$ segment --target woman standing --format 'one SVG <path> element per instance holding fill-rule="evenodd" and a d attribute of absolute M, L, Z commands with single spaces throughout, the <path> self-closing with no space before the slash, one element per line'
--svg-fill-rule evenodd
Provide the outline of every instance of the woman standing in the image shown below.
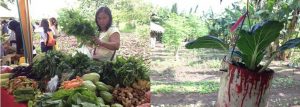
<path fill-rule="evenodd" d="M 109 61 L 113 60 L 115 56 L 116 50 L 118 50 L 120 46 L 120 33 L 118 29 L 114 26 L 112 26 L 112 15 L 110 9 L 107 7 L 102 7 L 97 10 L 95 18 L 96 23 L 100 32 L 100 33 L 99 37 L 95 37 L 93 38 L 97 45 L 93 52 L 93 59 L 103 61 Z"/>
<path fill-rule="evenodd" d="M 46 52 L 53 49 L 53 46 L 47 46 L 47 43 L 49 39 L 49 37 L 52 32 L 50 28 L 49 29 L 49 24 L 47 19 L 42 19 L 41 23 L 40 24 L 41 27 L 37 29 L 35 29 L 35 32 L 39 32 L 41 36 L 40 39 L 41 50 L 42 52 Z"/>
<path fill-rule="evenodd" d="M 15 20 L 13 20 L 9 22 L 8 27 L 11 31 L 12 29 L 12 33 L 13 31 L 15 35 L 11 35 L 10 38 L 10 42 L 11 46 L 15 47 L 13 46 L 15 45 L 17 53 L 18 54 L 24 54 L 23 41 L 22 36 L 20 23 Z"/>
<path fill-rule="evenodd" d="M 49 19 L 50 29 L 52 30 L 54 38 L 56 39 L 59 35 L 58 29 L 58 25 L 57 20 L 53 17 Z M 58 45 L 57 42 L 53 48 L 55 49 L 53 50 L 58 50 Z"/>
<path fill-rule="evenodd" d="M 21 30 L 21 26 L 19 22 L 15 20 L 11 20 L 8 25 L 8 28 L 13 31 L 11 32 L 15 35 L 11 35 L 9 39 L 5 44 L 10 44 L 10 46 L 8 45 L 4 45 L 4 49 L 5 48 L 4 50 L 8 50 L 8 49 L 12 47 L 12 48 L 16 48 L 16 53 L 22 56 L 24 53 L 24 46 L 22 36 Z M 34 45 L 33 48 L 33 58 L 36 54 L 36 51 Z"/>
<path fill-rule="evenodd" d="M 57 37 L 59 33 L 58 31 L 58 27 L 57 20 L 53 17 L 49 19 L 50 27 L 51 31 L 52 30 L 54 37 Z"/>

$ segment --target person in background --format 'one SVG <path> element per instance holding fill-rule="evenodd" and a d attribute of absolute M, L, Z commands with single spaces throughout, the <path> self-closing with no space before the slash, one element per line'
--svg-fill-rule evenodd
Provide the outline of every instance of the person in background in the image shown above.
<path fill-rule="evenodd" d="M 111 10 L 107 7 L 102 7 L 98 9 L 96 13 L 95 19 L 98 29 L 99 32 L 100 30 L 100 34 L 99 36 L 95 36 L 93 39 L 97 45 L 93 52 L 93 59 L 101 61 L 109 61 L 113 60 L 115 56 L 116 50 L 118 50 L 120 46 L 120 33 L 116 26 L 112 26 L 112 17 Z"/>
<path fill-rule="evenodd" d="M 16 53 L 19 54 L 24 54 L 23 42 L 22 37 L 21 28 L 20 23 L 15 20 L 13 20 L 9 22 L 8 27 L 11 31 L 12 29 L 12 33 L 13 31 L 15 35 L 13 38 L 13 35 L 11 35 L 10 40 L 11 41 L 9 41 L 12 46 L 13 46 L 14 42 L 16 45 Z"/>
<path fill-rule="evenodd" d="M 49 19 L 50 28 L 52 31 L 54 35 L 54 37 L 57 37 L 59 35 L 58 28 L 57 20 L 53 17 Z"/>
<path fill-rule="evenodd" d="M 56 39 L 59 35 L 58 29 L 58 25 L 57 20 L 53 17 L 49 19 L 50 29 L 52 30 L 54 38 Z M 57 41 L 54 47 L 53 46 L 54 50 L 58 50 L 59 49 L 58 46 Z"/>
<path fill-rule="evenodd" d="M 2 35 L 10 33 L 8 31 L 8 22 L 5 20 L 4 19 L 1 23 L 2 29 L 1 30 L 2 34 L 0 35 Z"/>
<path fill-rule="evenodd" d="M 41 24 L 40 22 L 40 27 L 35 29 L 34 33 L 35 32 L 41 33 L 40 34 L 41 37 L 40 38 L 41 51 L 44 52 L 46 52 L 50 50 L 53 50 L 53 46 L 48 46 L 46 45 L 48 38 L 49 34 L 48 36 L 48 32 L 52 32 L 49 26 L 48 20 L 46 19 L 42 19 Z"/>
<path fill-rule="evenodd" d="M 10 35 L 9 40 L 7 41 L 3 44 L 4 50 L 4 54 L 9 54 L 9 52 L 5 52 L 12 49 L 16 49 L 16 53 L 22 55 L 24 54 L 23 40 L 22 38 L 21 27 L 20 23 L 15 20 L 11 20 L 8 25 L 8 28 L 12 31 L 14 35 Z M 36 56 L 36 51 L 34 45 L 33 48 L 33 57 Z"/>
<path fill-rule="evenodd" d="M 36 28 L 37 30 L 40 26 L 39 22 L 35 22 L 33 25 L 33 30 L 34 32 Z"/>

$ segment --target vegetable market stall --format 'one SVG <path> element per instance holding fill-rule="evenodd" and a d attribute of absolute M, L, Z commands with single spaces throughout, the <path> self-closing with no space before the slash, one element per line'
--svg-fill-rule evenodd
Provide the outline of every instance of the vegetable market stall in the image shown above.
<path fill-rule="evenodd" d="M 103 106 L 110 107 L 128 107 L 137 106 L 145 104 L 150 104 L 150 90 L 149 69 L 148 67 L 141 58 L 118 56 L 115 62 L 106 61 L 108 62 L 100 62 L 92 60 L 85 54 L 78 52 L 72 55 L 63 53 L 58 51 L 51 51 L 46 54 L 40 54 L 35 57 L 32 64 L 22 66 L 4 67 L 1 73 L 1 91 L 2 89 L 1 96 L 6 97 L 8 96 L 14 98 L 9 100 L 22 103 L 31 107 L 45 107 L 50 105 L 59 106 L 70 106 L 74 105 L 82 107 L 92 106 L 93 107 Z M 8 106 L 5 104 L 6 107 L 15 107 L 13 106 Z M 1 103 L 6 100 L 1 99 Z"/>

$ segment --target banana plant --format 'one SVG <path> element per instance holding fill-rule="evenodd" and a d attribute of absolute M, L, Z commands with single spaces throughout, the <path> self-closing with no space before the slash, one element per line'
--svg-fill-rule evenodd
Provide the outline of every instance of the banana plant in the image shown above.
<path fill-rule="evenodd" d="M 266 48 L 271 45 L 271 43 L 278 39 L 280 35 L 280 31 L 282 30 L 284 26 L 284 22 L 274 21 L 267 21 L 258 25 L 257 24 L 256 29 L 252 29 L 251 31 L 244 30 L 240 30 L 239 34 L 239 38 L 236 42 L 237 47 L 241 56 L 241 63 L 245 65 L 246 67 L 252 71 L 257 72 L 261 72 L 265 70 L 269 65 L 275 57 L 276 53 L 285 51 L 286 50 L 292 48 L 299 47 L 300 45 L 300 38 L 292 39 L 288 41 L 285 43 L 275 51 L 273 52 L 272 56 L 263 67 L 259 67 L 261 62 L 263 58 L 266 54 Z M 186 44 L 186 48 L 188 49 L 203 48 L 209 48 L 222 50 L 224 51 L 229 50 L 229 45 L 220 39 L 214 36 L 205 36 L 201 37 L 196 40 Z"/>

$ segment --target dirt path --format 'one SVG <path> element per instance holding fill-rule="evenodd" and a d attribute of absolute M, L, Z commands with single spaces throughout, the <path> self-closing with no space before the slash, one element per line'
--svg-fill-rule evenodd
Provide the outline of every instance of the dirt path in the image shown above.
<path fill-rule="evenodd" d="M 180 93 L 160 94 L 155 94 L 152 96 L 152 100 L 151 104 L 155 106 L 159 106 L 163 105 L 170 106 L 188 106 L 192 107 L 196 105 L 199 106 L 209 107 L 214 105 L 217 99 L 217 92 L 209 94 L 191 93 L 184 94 Z M 284 88 L 285 87 L 277 88 L 271 88 L 270 92 L 269 101 L 269 106 L 272 107 L 288 107 L 292 105 L 299 105 L 300 103 L 300 85 L 298 82 L 298 84 L 292 87 Z"/>

